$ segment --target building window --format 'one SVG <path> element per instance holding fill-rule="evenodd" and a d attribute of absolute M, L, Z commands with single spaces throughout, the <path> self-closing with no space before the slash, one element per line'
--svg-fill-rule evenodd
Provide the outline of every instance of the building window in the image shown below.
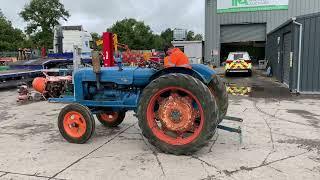
<path fill-rule="evenodd" d="M 183 53 L 184 51 L 184 46 L 176 46 L 176 48 L 179 48 Z"/>

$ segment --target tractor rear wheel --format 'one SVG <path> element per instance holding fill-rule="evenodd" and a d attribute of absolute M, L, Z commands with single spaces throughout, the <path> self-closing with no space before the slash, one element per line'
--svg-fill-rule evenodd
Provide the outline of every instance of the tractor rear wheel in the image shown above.
<path fill-rule="evenodd" d="M 116 127 L 122 123 L 125 117 L 126 113 L 127 112 L 104 112 L 96 115 L 98 120 L 102 124 L 106 127 Z"/>
<path fill-rule="evenodd" d="M 144 90 L 141 97 L 138 109 L 138 113 L 139 125 L 143 134 L 148 140 L 153 145 L 164 152 L 179 155 L 187 155 L 195 152 L 207 144 L 214 134 L 218 123 L 218 109 L 214 97 L 210 92 L 209 88 L 206 86 L 199 80 L 191 76 L 183 74 L 169 74 L 160 77 L 151 82 Z"/>
<path fill-rule="evenodd" d="M 94 131 L 95 127 L 95 123 L 94 118 L 90 110 L 86 107 L 79 104 L 70 104 L 63 108 L 60 113 L 58 119 L 58 124 L 59 130 L 61 134 L 67 141 L 71 143 L 82 144 L 88 141 L 92 135 Z"/>
<path fill-rule="evenodd" d="M 212 80 L 209 84 L 208 86 L 211 92 L 214 96 L 216 99 L 219 110 L 219 119 L 218 123 L 220 124 L 224 118 L 226 116 L 229 104 L 228 101 L 228 95 L 225 84 L 219 76 L 215 75 Z"/>

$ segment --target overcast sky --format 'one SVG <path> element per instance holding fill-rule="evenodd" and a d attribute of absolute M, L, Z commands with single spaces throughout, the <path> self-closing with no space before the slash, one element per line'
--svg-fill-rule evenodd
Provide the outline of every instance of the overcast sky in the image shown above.
<path fill-rule="evenodd" d="M 70 11 L 71 16 L 68 22 L 62 24 L 67 25 L 83 25 L 85 29 L 90 32 L 96 32 L 100 33 L 104 31 L 115 22 L 124 18 L 135 18 L 144 21 L 148 26 L 149 24 L 154 32 L 158 33 L 167 28 L 183 28 L 194 31 L 197 33 L 204 33 L 204 0 L 59 0 L 64 4 L 66 9 Z M 0 0 L 0 7 L 7 18 L 12 22 L 14 26 L 23 29 L 26 25 L 23 20 L 19 17 L 18 13 L 23 9 L 24 5 L 31 0 Z"/>

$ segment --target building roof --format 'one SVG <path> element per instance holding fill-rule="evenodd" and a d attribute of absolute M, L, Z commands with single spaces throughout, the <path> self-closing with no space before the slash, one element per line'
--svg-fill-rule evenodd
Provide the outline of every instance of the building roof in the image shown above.
<path fill-rule="evenodd" d="M 65 30 L 72 30 L 79 31 L 83 31 L 83 29 L 82 25 L 78 25 L 76 26 L 62 26 L 62 29 Z"/>
<path fill-rule="evenodd" d="M 172 43 L 177 44 L 190 44 L 201 43 L 204 41 L 172 41 Z"/>
<path fill-rule="evenodd" d="M 293 17 L 288 20 L 279 26 L 268 33 L 268 35 L 273 33 L 278 30 L 284 27 L 285 26 L 286 26 L 293 22 L 293 18 L 296 18 L 296 22 L 297 21 L 304 19 L 313 17 L 320 16 L 320 12 L 316 13 L 313 13 L 299 16 Z"/>

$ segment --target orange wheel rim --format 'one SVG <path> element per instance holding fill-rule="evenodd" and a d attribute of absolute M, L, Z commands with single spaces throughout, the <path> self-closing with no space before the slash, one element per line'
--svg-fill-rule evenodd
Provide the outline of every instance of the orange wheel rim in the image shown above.
<path fill-rule="evenodd" d="M 155 136 L 162 141 L 171 145 L 177 146 L 186 145 L 191 143 L 199 137 L 201 133 L 204 126 L 205 120 L 204 111 L 202 106 L 199 100 L 193 93 L 186 89 L 179 87 L 167 87 L 155 93 L 151 98 L 149 103 L 147 107 L 147 122 L 149 127 L 152 131 Z"/>
<path fill-rule="evenodd" d="M 80 113 L 75 111 L 70 111 L 72 112 L 68 112 L 64 117 L 63 125 L 66 133 L 73 138 L 80 138 L 85 134 L 86 130 L 86 123 L 84 118 Z"/>
<path fill-rule="evenodd" d="M 111 113 L 107 112 L 109 113 L 101 113 L 100 116 L 102 120 L 107 122 L 111 122 L 111 123 L 117 120 L 119 115 L 119 113 L 117 112 L 109 112 Z"/>

